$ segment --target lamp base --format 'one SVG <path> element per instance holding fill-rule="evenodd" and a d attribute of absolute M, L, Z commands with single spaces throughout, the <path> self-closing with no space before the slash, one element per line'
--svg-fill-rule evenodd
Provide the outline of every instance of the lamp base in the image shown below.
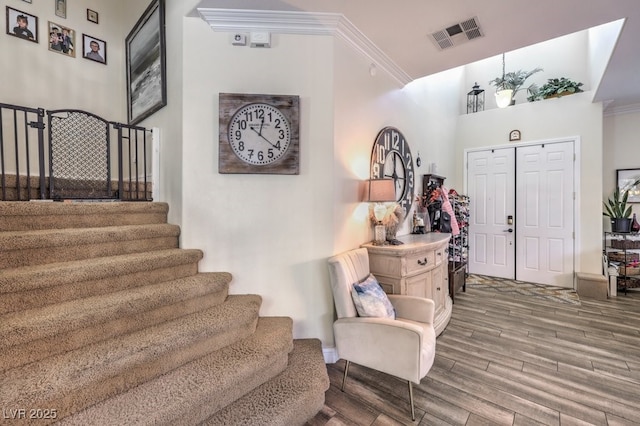
<path fill-rule="evenodd" d="M 384 225 L 380 222 L 374 227 L 374 238 L 373 243 L 376 245 L 384 245 L 387 243 L 386 240 L 386 229 Z"/>

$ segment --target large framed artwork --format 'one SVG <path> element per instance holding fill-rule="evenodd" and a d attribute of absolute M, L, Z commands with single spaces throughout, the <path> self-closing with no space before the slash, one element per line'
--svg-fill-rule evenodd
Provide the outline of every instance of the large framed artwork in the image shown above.
<path fill-rule="evenodd" d="M 627 201 L 631 203 L 640 203 L 640 184 L 634 186 L 634 183 L 640 180 L 640 168 L 634 169 L 616 169 L 616 180 L 618 189 L 622 192 L 628 190 L 628 197 Z"/>
<path fill-rule="evenodd" d="M 153 0 L 142 15 L 126 38 L 126 60 L 128 123 L 134 125 L 153 114 L 167 104 L 166 73 L 165 5 L 164 0 Z"/>

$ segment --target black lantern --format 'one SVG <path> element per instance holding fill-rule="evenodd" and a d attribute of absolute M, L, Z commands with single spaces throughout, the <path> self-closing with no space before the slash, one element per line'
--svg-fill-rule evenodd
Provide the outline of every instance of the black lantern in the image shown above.
<path fill-rule="evenodd" d="M 472 88 L 472 90 L 467 95 L 467 114 L 476 112 L 484 110 L 485 94 L 483 89 L 480 89 L 477 81 Z"/>

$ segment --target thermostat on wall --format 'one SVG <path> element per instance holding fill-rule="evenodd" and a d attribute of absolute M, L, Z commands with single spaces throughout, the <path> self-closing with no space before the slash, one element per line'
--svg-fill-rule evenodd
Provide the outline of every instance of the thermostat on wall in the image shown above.
<path fill-rule="evenodd" d="M 255 47 L 270 48 L 270 32 L 250 32 L 250 46 Z"/>

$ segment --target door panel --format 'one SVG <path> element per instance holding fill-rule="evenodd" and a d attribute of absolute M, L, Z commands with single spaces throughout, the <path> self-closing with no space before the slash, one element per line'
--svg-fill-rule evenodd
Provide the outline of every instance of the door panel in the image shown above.
<path fill-rule="evenodd" d="M 514 172 L 515 158 L 513 147 L 486 151 L 468 153 L 467 157 L 468 177 L 468 193 L 470 197 L 470 206 L 469 247 L 470 251 L 469 264 L 469 272 L 479 274 L 514 279 L 514 243 L 513 234 L 507 231 L 513 228 L 507 224 L 507 217 L 514 214 L 514 202 L 515 186 L 513 176 Z"/>
<path fill-rule="evenodd" d="M 467 156 L 467 191 L 470 197 L 469 256 L 469 272 L 485 275 L 572 288 L 574 265 L 574 210 L 574 141 L 564 142 L 469 152 Z M 507 223 L 507 217 L 514 214 L 512 226 Z"/>
<path fill-rule="evenodd" d="M 573 287 L 573 190 L 574 186 L 573 171 L 573 142 L 558 143 L 519 147 L 516 150 L 517 185 L 516 214 L 520 220 L 516 221 L 516 276 L 518 280 L 567 287 Z"/>

